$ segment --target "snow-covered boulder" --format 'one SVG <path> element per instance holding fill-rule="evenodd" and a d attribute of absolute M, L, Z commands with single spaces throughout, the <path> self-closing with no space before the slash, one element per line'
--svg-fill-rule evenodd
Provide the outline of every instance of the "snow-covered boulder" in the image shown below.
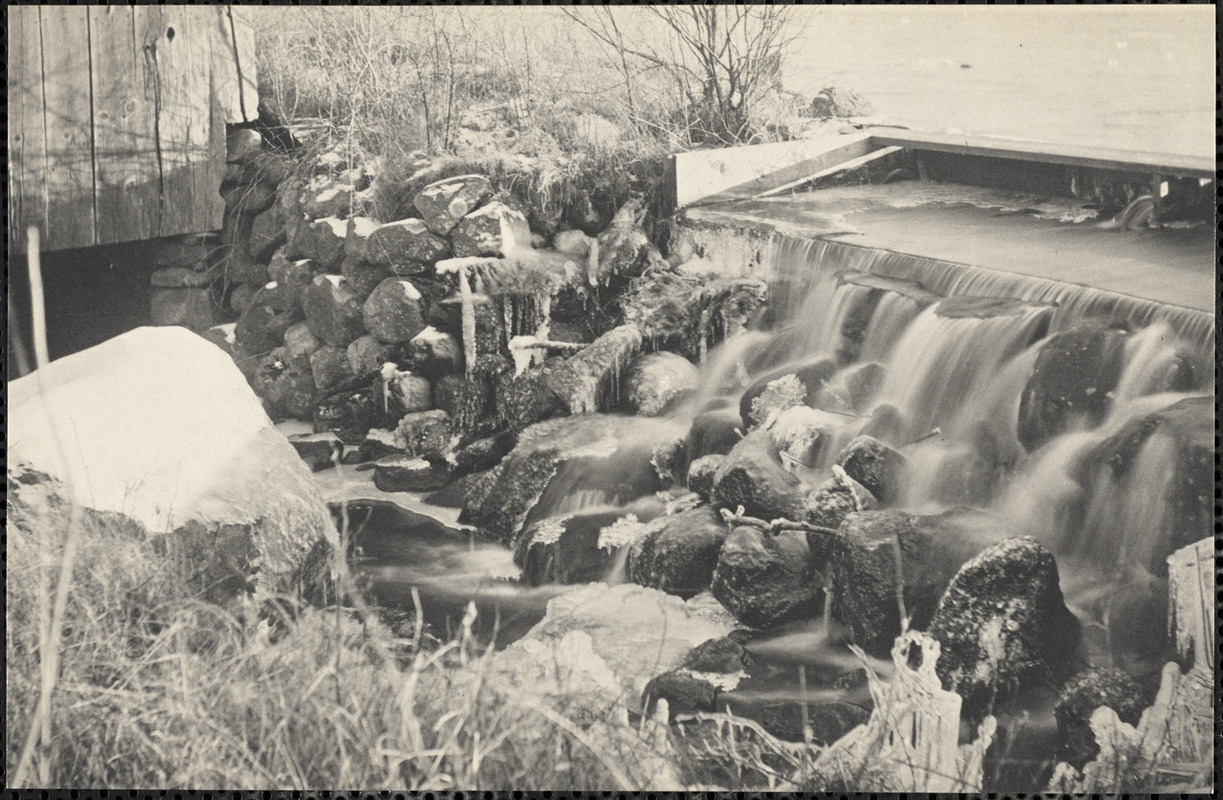
<path fill-rule="evenodd" d="M 232 359 L 207 340 L 183 328 L 140 328 L 59 360 L 9 384 L 8 470 L 25 469 L 47 474 L 62 483 L 64 492 L 89 509 L 122 513 L 143 524 L 151 534 L 236 526 L 244 533 L 257 588 L 284 592 L 315 578 L 336 535 L 331 519 L 308 470 L 286 439 L 274 427 Z"/>

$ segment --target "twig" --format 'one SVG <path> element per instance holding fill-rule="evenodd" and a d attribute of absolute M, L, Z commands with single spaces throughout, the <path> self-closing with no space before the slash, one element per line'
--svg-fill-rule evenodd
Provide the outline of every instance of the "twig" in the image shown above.
<path fill-rule="evenodd" d="M 728 525 L 746 525 L 759 528 L 769 533 L 775 533 L 789 531 L 819 532 L 833 534 L 837 533 L 836 529 L 791 520 L 784 518 L 779 518 L 770 522 L 745 515 L 743 506 L 739 506 L 736 513 L 724 508 L 720 510 L 721 516 Z"/>

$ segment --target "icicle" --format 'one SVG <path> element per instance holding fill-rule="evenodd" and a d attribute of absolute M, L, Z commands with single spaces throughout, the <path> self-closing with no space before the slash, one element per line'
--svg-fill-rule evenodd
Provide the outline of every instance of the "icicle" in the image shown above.
<path fill-rule="evenodd" d="M 476 358 L 476 323 L 473 296 L 466 268 L 458 269 L 459 288 L 461 301 L 462 331 L 466 369 L 466 376 L 469 380 L 473 377 Z"/>
<path fill-rule="evenodd" d="M 538 321 L 535 333 L 536 338 L 542 340 L 547 340 L 550 333 L 550 322 L 551 308 L 553 297 L 549 294 L 542 294 L 537 301 L 538 305 L 537 314 Z"/>
<path fill-rule="evenodd" d="M 710 309 L 706 308 L 701 311 L 698 330 L 699 348 L 699 357 L 701 365 L 706 362 L 708 353 L 708 348 L 710 313 Z"/>
<path fill-rule="evenodd" d="M 387 362 L 382 365 L 380 374 L 382 392 L 381 390 L 383 410 L 385 412 L 389 412 L 390 396 L 391 392 L 390 388 L 391 384 L 400 374 L 395 364 L 391 362 Z"/>
<path fill-rule="evenodd" d="M 588 256 L 587 268 L 588 272 L 588 281 L 590 286 L 597 287 L 599 282 L 599 244 L 597 238 L 592 240 Z"/>

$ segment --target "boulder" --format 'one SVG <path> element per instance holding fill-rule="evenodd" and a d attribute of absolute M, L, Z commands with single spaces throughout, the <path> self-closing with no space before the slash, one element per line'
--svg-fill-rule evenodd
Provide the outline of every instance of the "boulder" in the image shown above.
<path fill-rule="evenodd" d="M 695 460 L 704 456 L 713 454 L 726 455 L 743 437 L 742 432 L 743 428 L 740 416 L 732 409 L 718 409 L 700 413 L 694 418 L 686 439 L 686 451 L 689 458 Z"/>
<path fill-rule="evenodd" d="M 1066 608 L 1060 588 L 1057 565 L 1052 555 L 1033 539 L 1024 537 L 1004 540 L 975 556 L 958 571 L 940 602 L 929 627 L 929 634 L 940 643 L 941 655 L 936 667 L 944 688 L 962 695 L 966 719 L 977 720 L 990 711 L 996 699 L 1002 699 L 1017 689 L 1051 677 L 1059 683 L 1075 671 L 1079 629 L 1075 616 Z"/>
<path fill-rule="evenodd" d="M 806 722 L 811 731 L 811 743 L 821 747 L 833 744 L 854 728 L 866 723 L 871 713 L 865 708 L 856 704 L 840 702 L 808 702 L 806 706 Z M 804 717 L 802 703 L 791 701 L 771 703 L 763 707 L 760 714 L 762 726 L 771 734 L 784 741 L 801 742 L 805 741 L 803 726 Z"/>
<path fill-rule="evenodd" d="M 867 436 L 858 436 L 849 443 L 837 457 L 836 463 L 844 469 L 846 474 L 866 488 L 873 495 L 885 504 L 890 504 L 899 500 L 901 495 L 901 479 L 907 461 L 903 455 L 874 438 Z"/>
<path fill-rule="evenodd" d="M 1050 336 L 1041 346 L 1034 367 L 1020 398 L 1017 435 L 1024 447 L 1031 451 L 1076 425 L 1096 426 L 1103 420 L 1111 404 L 1111 394 L 1116 385 L 1123 367 L 1124 346 L 1129 334 L 1125 329 L 1106 327 L 1097 323 L 1086 323 Z"/>
<path fill-rule="evenodd" d="M 254 354 L 263 354 L 281 345 L 288 330 L 302 319 L 302 312 L 298 309 L 279 311 L 267 302 L 266 290 L 261 289 L 256 293 L 251 302 L 239 318 L 235 327 L 235 342 L 247 352 Z"/>
<path fill-rule="evenodd" d="M 573 414 L 610 409 L 618 399 L 620 375 L 631 357 L 639 350 L 643 342 L 642 333 L 634 325 L 622 325 L 601 336 L 593 343 L 569 358 L 559 367 L 551 371 L 546 378 L 547 385 Z"/>
<path fill-rule="evenodd" d="M 437 378 L 447 374 L 461 372 L 464 366 L 463 350 L 459 341 L 453 334 L 438 331 L 435 327 L 430 326 L 423 329 L 408 342 L 407 356 L 412 366 L 413 371 L 430 378 Z"/>
<path fill-rule="evenodd" d="M 385 267 L 368 263 L 348 257 L 341 263 L 340 274 L 348 283 L 352 290 L 362 301 L 366 300 L 381 283 L 393 276 L 390 270 Z"/>
<path fill-rule="evenodd" d="M 693 648 L 685 657 L 682 663 L 682 668 L 699 673 L 731 674 L 741 672 L 753 664 L 753 659 L 741 642 L 732 638 L 724 637 L 708 640 Z"/>
<path fill-rule="evenodd" d="M 284 336 L 284 349 L 286 359 L 293 365 L 310 369 L 311 356 L 324 345 L 309 329 L 305 322 L 299 322 L 286 329 Z"/>
<path fill-rule="evenodd" d="M 718 454 L 710 454 L 691 461 L 688 467 L 686 482 L 688 488 L 707 502 L 713 502 L 715 476 L 725 457 Z"/>
<path fill-rule="evenodd" d="M 300 310 L 302 294 L 321 271 L 317 264 L 307 259 L 291 260 L 285 258 L 282 250 L 274 254 L 268 266 L 268 275 L 269 281 L 261 290 L 266 298 L 265 303 L 277 311 Z"/>
<path fill-rule="evenodd" d="M 617 552 L 635 537 L 644 534 L 648 523 L 661 509 L 656 500 L 653 504 L 637 503 L 627 508 L 595 509 L 541 520 L 530 525 L 514 541 L 514 562 L 522 568 L 522 580 L 529 585 L 588 583 L 607 580 L 617 560 Z"/>
<path fill-rule="evenodd" d="M 311 221 L 303 219 L 291 227 L 287 236 L 284 255 L 290 260 L 309 259 L 317 264 L 325 270 L 337 269 L 343 260 L 347 230 L 347 222 L 336 217 L 327 217 Z"/>
<path fill-rule="evenodd" d="M 520 375 L 508 370 L 497 375 L 494 384 L 494 403 L 498 420 L 513 430 L 518 430 L 544 420 L 565 415 L 566 409 L 548 384 L 549 370 L 557 367 L 563 362 L 556 357 L 538 368 L 528 369 Z"/>
<path fill-rule="evenodd" d="M 784 467 L 766 432 L 758 431 L 750 434 L 732 448 L 715 473 L 713 492 L 717 502 L 732 509 L 742 506 L 748 515 L 768 520 L 783 518 L 798 520 L 805 518 L 803 499 L 807 490 L 802 481 Z"/>
<path fill-rule="evenodd" d="M 343 277 L 336 275 L 320 275 L 314 279 L 302 294 L 302 304 L 307 323 L 312 333 L 327 344 L 344 348 L 364 333 L 361 301 Z"/>
<path fill-rule="evenodd" d="M 322 393 L 328 393 L 342 384 L 353 379 L 355 375 L 352 369 L 346 349 L 324 344 L 310 355 L 309 359 L 311 372 L 318 391 Z"/>
<path fill-rule="evenodd" d="M 448 466 L 412 456 L 389 456 L 374 462 L 374 484 L 380 490 L 390 492 L 425 492 L 438 490 L 447 485 L 451 479 Z"/>
<path fill-rule="evenodd" d="M 804 500 L 805 520 L 812 525 L 834 530 L 840 527 L 848 515 L 857 512 L 868 511 L 878 508 L 878 501 L 866 488 L 850 477 L 841 468 L 833 468 L 831 478 L 817 486 Z M 830 541 L 825 533 L 812 531 L 808 536 L 809 545 L 819 564 L 830 554 L 828 547 Z"/>
<path fill-rule="evenodd" d="M 813 469 L 824 463 L 838 431 L 846 425 L 848 417 L 811 408 L 805 405 L 796 405 L 771 415 L 764 426 L 774 447 L 778 452 L 783 464 L 790 466 L 797 464 Z"/>
<path fill-rule="evenodd" d="M 491 485 L 491 480 L 487 471 L 466 474 L 453 480 L 445 487 L 424 497 L 426 503 L 436 506 L 447 508 L 462 509 L 466 504 L 475 502 L 472 498 L 476 497 L 482 486 Z"/>
<path fill-rule="evenodd" d="M 34 374 L 8 382 L 6 453 L 11 470 L 17 464 L 60 480 L 66 497 L 91 510 L 123 513 L 157 535 L 190 529 L 214 534 L 235 546 L 221 550 L 199 549 L 195 557 L 223 562 L 231 552 L 245 552 L 257 592 L 295 594 L 325 573 L 335 530 L 308 468 L 271 422 L 232 359 L 201 337 L 184 329 L 143 327 L 127 332 L 96 346 L 53 361 Z M 71 430 L 71 446 L 60 445 L 64 430 Z"/>
<path fill-rule="evenodd" d="M 446 412 L 438 410 L 426 410 L 405 414 L 400 420 L 396 430 L 397 437 L 407 454 L 435 461 L 442 461 L 451 448 L 450 420 Z"/>
<path fill-rule="evenodd" d="M 150 291 L 151 319 L 154 325 L 167 326 L 175 325 L 185 327 L 195 331 L 203 331 L 217 323 L 217 303 L 208 287 L 162 288 L 156 286 Z"/>
<path fill-rule="evenodd" d="M 713 576 L 711 588 L 714 597 L 742 623 L 752 628 L 767 629 L 795 620 L 816 618 L 820 613 L 823 601 L 823 578 L 810 567 L 808 548 L 802 538 L 790 533 L 772 535 L 750 526 L 739 526 L 732 531 L 723 544 Z"/>
<path fill-rule="evenodd" d="M 460 476 L 475 472 L 481 472 L 496 466 L 513 448 L 516 438 L 509 432 L 498 435 L 474 440 L 456 450 L 454 456 L 454 474 Z"/>
<path fill-rule="evenodd" d="M 427 271 L 433 264 L 450 256 L 450 247 L 447 240 L 430 231 L 422 220 L 411 218 L 382 224 L 370 234 L 366 242 L 364 257 L 371 263 L 386 267 L 398 275 L 412 275 Z"/>
<path fill-rule="evenodd" d="M 394 350 L 394 346 L 385 343 L 372 334 L 364 334 L 353 341 L 345 348 L 351 374 L 360 375 L 381 370 L 383 364 L 390 360 Z"/>
<path fill-rule="evenodd" d="M 888 510 L 849 513 L 830 543 L 828 567 L 833 599 L 833 615 L 849 627 L 852 641 L 874 656 L 885 657 L 902 628 L 897 596 L 899 582 L 910 629 L 924 630 L 930 621 L 939 600 L 959 567 L 1001 536 L 989 532 L 998 525 L 985 514 L 963 510 L 925 516 Z"/>
<path fill-rule="evenodd" d="M 527 220 L 523 214 L 498 201 L 492 201 L 459 220 L 449 234 L 450 243 L 454 254 L 457 258 L 511 255 L 517 250 L 530 249 L 531 235 Z"/>
<path fill-rule="evenodd" d="M 772 415 L 793 406 L 806 404 L 815 398 L 822 387 L 836 372 L 836 364 L 832 359 L 820 357 L 795 366 L 786 366 L 775 369 L 753 380 L 740 399 L 740 414 L 745 430 L 761 425 Z"/>
<path fill-rule="evenodd" d="M 1121 721 L 1130 725 L 1137 725 L 1145 708 L 1150 704 L 1151 698 L 1133 678 L 1121 670 L 1090 668 L 1072 677 L 1063 687 L 1054 708 L 1059 737 L 1057 758 L 1080 770 L 1099 755 L 1100 747 L 1090 725 L 1091 714 L 1101 706 L 1107 706 L 1113 710 Z"/>
<path fill-rule="evenodd" d="M 472 174 L 456 176 L 431 183 L 415 195 L 413 202 L 429 230 L 440 236 L 447 236 L 463 217 L 480 207 L 492 194 L 491 184 L 485 176 Z"/>
<path fill-rule="evenodd" d="M 630 365 L 625 378 L 625 400 L 628 407 L 633 413 L 646 416 L 657 416 L 674 407 L 677 401 L 681 400 L 696 389 L 699 384 L 699 369 L 685 358 L 674 353 L 657 352 L 637 357 Z"/>
<path fill-rule="evenodd" d="M 383 378 L 386 382 L 386 391 L 388 402 L 392 409 L 392 413 L 403 414 L 428 411 L 433 408 L 433 395 L 431 381 L 409 371 L 397 371 L 392 375 L 384 373 Z"/>
<path fill-rule="evenodd" d="M 446 375 L 434 382 L 432 399 L 434 406 L 447 412 L 451 417 L 457 431 L 468 433 L 479 431 L 491 434 L 494 422 L 492 382 L 483 375 L 478 374 L 472 378 L 467 378 L 461 375 Z"/>
<path fill-rule="evenodd" d="M 579 230 L 565 230 L 555 233 L 552 242 L 552 246 L 557 252 L 583 259 L 587 258 L 594 240 Z"/>
<path fill-rule="evenodd" d="M 257 394 L 266 401 L 274 416 L 278 418 L 288 417 L 306 419 L 311 418 L 316 391 L 308 361 L 291 361 L 286 347 L 277 347 L 262 359 L 255 373 L 253 385 Z"/>
<path fill-rule="evenodd" d="M 657 518 L 648 527 L 647 532 L 632 541 L 628 549 L 626 565 L 627 576 L 631 581 L 686 598 L 693 596 L 709 587 L 727 531 L 725 523 L 712 507 L 702 506 L 692 510 Z"/>
<path fill-rule="evenodd" d="M 361 463 L 377 460 L 391 456 L 401 456 L 406 454 L 402 439 L 398 435 L 396 431 L 380 428 L 372 428 L 367 432 L 365 437 L 358 447 L 358 453 Z"/>

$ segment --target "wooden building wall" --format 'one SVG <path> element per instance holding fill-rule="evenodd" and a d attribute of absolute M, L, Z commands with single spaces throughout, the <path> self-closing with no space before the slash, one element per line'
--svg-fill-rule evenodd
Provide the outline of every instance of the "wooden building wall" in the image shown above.
<path fill-rule="evenodd" d="M 24 252 L 26 226 L 39 226 L 44 250 L 55 250 L 133 241 L 221 228 L 223 206 L 218 192 L 225 172 L 225 124 L 252 121 L 258 114 L 253 34 L 241 10 L 223 6 L 10 6 L 8 10 L 9 206 L 9 252 Z"/>

